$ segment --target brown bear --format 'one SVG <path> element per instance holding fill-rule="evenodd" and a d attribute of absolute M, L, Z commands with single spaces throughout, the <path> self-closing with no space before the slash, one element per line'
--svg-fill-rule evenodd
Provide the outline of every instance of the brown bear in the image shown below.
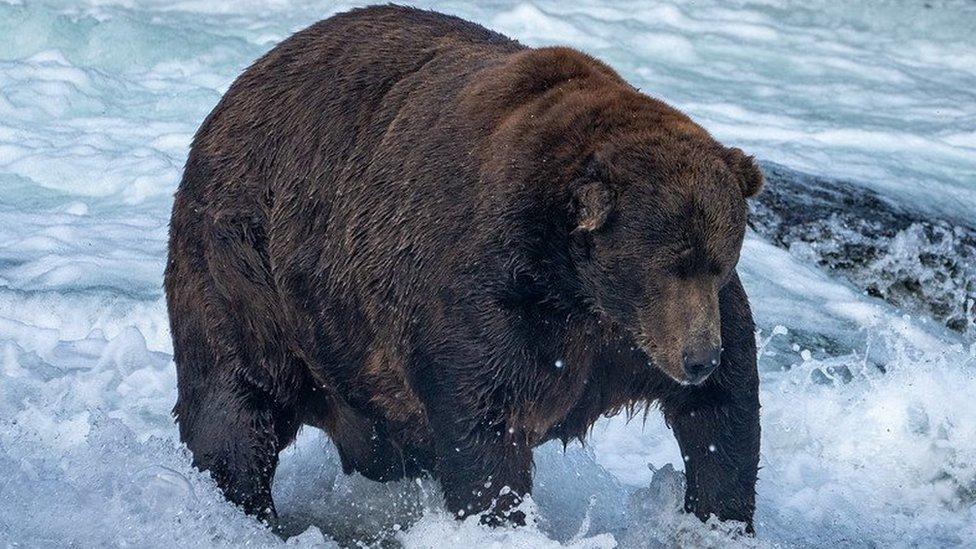
<path fill-rule="evenodd" d="M 746 224 L 746 198 L 758 192 L 762 177 L 750 157 L 722 145 L 678 110 L 640 93 L 605 64 L 567 47 L 530 48 L 459 18 L 405 7 L 387 6 L 354 10 L 321 21 L 282 42 L 239 76 L 196 134 L 175 200 L 165 281 L 178 377 L 177 422 L 197 467 L 210 473 L 229 499 L 260 518 L 275 519 L 270 490 L 278 456 L 303 424 L 325 429 L 338 450 L 345 471 L 381 481 L 428 474 L 441 481 L 448 509 L 460 517 L 479 512 L 486 523 L 525 520 L 516 506 L 531 489 L 532 448 L 551 439 L 583 438 L 599 417 L 658 402 L 677 438 L 686 463 L 686 509 L 700 517 L 741 520 L 752 526 L 760 433 L 754 324 L 736 268 Z"/>

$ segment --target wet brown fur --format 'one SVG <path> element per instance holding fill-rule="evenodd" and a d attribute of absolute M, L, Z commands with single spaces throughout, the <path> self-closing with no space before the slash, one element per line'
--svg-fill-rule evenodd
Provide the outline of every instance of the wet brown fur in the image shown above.
<path fill-rule="evenodd" d="M 210 470 L 226 495 L 250 513 L 273 518 L 270 488 L 278 453 L 305 423 L 326 430 L 338 448 L 345 469 L 380 481 L 429 473 L 441 479 L 449 509 L 460 514 L 489 510 L 487 522 L 505 516 L 531 487 L 531 448 L 549 439 L 583 438 L 596 418 L 654 402 L 661 406 L 687 457 L 688 511 L 752 522 L 759 435 L 759 410 L 752 317 L 734 268 L 745 226 L 745 198 L 757 192 L 762 179 L 749 157 L 720 145 L 687 116 L 637 91 L 601 62 L 569 48 L 531 49 L 459 18 L 389 5 L 330 17 L 289 38 L 255 63 L 234 83 L 197 133 L 174 205 L 166 286 L 180 390 L 175 410 L 181 434 L 200 468 Z M 720 336 L 725 349 L 719 368 L 700 386 L 682 385 L 681 349 L 715 343 Z"/>

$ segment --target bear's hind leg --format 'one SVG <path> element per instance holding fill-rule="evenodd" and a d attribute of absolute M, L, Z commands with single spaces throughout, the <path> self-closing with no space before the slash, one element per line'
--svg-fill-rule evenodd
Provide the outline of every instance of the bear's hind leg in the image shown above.
<path fill-rule="evenodd" d="M 409 450 L 402 447 L 384 432 L 383 427 L 354 409 L 340 396 L 333 394 L 325 398 L 323 403 L 302 419 L 304 423 L 320 428 L 327 433 L 337 449 L 344 474 L 359 473 L 368 479 L 380 482 L 395 481 L 404 478 L 414 478 L 421 474 L 422 468 Z"/>
<path fill-rule="evenodd" d="M 276 404 L 269 395 L 245 380 L 231 378 L 209 383 L 193 399 L 179 398 L 175 409 L 181 437 L 193 454 L 193 464 L 202 471 L 209 471 L 220 489 L 230 501 L 240 506 L 246 513 L 273 524 L 277 519 L 271 495 L 271 487 L 280 451 L 295 438 L 299 425 L 294 411 Z"/>
<path fill-rule="evenodd" d="M 178 395 L 174 411 L 182 440 L 193 453 L 193 464 L 202 471 L 209 471 L 228 499 L 250 514 L 273 522 L 275 515 L 271 497 L 271 486 L 280 450 L 293 440 L 299 427 L 298 406 L 308 386 L 306 369 L 289 351 L 264 248 L 250 241 L 262 232 L 250 217 L 223 216 L 221 225 L 198 213 L 206 206 L 193 202 L 185 190 L 177 195 L 171 232 L 170 255 L 166 271 L 166 291 L 177 375 Z M 200 159 L 188 161 L 187 179 L 198 176 Z"/>
<path fill-rule="evenodd" d="M 264 355 L 245 349 L 245 339 L 253 344 L 258 338 L 229 330 L 227 323 L 220 322 L 219 308 L 182 308 L 171 315 L 177 373 L 178 397 L 173 411 L 179 426 L 180 437 L 192 453 L 194 467 L 210 473 L 227 498 L 249 514 L 274 524 L 276 516 L 271 497 L 271 487 L 280 451 L 294 440 L 300 425 L 298 405 L 307 386 L 301 379 L 301 366 L 282 350 Z M 205 321 L 204 311 L 210 311 L 209 321 Z M 183 296 L 178 290 L 170 295 Z"/>

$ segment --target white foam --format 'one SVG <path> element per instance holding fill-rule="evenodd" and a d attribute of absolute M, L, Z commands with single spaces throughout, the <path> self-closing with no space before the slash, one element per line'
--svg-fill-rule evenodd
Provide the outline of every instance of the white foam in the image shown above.
<path fill-rule="evenodd" d="M 0 252 L 0 542 L 7 544 L 105 546 L 276 546 L 281 540 L 225 502 L 208 476 L 193 470 L 170 417 L 176 383 L 161 285 L 170 202 L 194 131 L 239 71 L 289 33 L 349 5 L 341 3 L 110 0 L 64 3 L 53 1 L 0 5 Z M 492 530 L 445 516 L 435 482 L 379 484 L 341 474 L 338 457 L 323 434 L 307 428 L 283 455 L 274 492 L 292 547 L 396 541 L 408 547 L 471 546 L 572 547 L 649 546 L 935 546 L 976 544 L 976 406 L 976 343 L 864 296 L 794 255 L 748 236 L 740 268 L 761 332 L 763 439 L 755 540 L 736 536 L 736 525 L 703 524 L 681 513 L 683 459 L 657 410 L 628 423 L 623 415 L 597 423 L 588 446 L 550 444 L 538 449 L 529 528 Z M 636 86 L 687 111 L 721 139 L 762 157 L 814 173 L 859 178 L 888 195 L 934 212 L 965 217 L 976 209 L 974 10 L 970 2 L 943 1 L 860 4 L 771 0 L 730 6 L 716 0 L 613 3 L 538 1 L 482 4 L 432 0 L 425 5 L 482 22 L 532 45 L 570 43 L 608 61 Z M 893 243 L 891 254 L 923 276 L 927 266 L 906 261 L 915 242 L 908 231 Z"/>

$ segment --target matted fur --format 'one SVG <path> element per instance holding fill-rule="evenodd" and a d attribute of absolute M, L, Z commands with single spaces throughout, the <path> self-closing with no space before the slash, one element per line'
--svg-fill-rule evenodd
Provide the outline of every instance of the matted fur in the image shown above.
<path fill-rule="evenodd" d="M 509 510 L 531 489 L 531 448 L 547 440 L 580 437 L 604 414 L 657 402 L 673 428 L 686 458 L 688 511 L 751 523 L 759 446 L 759 408 L 753 323 L 745 294 L 734 271 L 745 226 L 745 198 L 757 192 L 762 179 L 749 157 L 720 145 L 684 114 L 641 94 L 600 61 L 568 48 L 531 49 L 454 16 L 388 5 L 357 10 L 322 21 L 282 42 L 238 78 L 196 134 L 174 206 L 166 287 L 178 375 L 177 421 L 198 468 L 209 470 L 230 499 L 258 516 L 274 518 L 270 488 L 279 452 L 305 423 L 325 429 L 338 447 L 344 468 L 381 481 L 429 473 L 441 479 L 449 509 L 461 515 L 490 510 L 486 520 L 522 518 Z M 702 385 L 681 384 L 683 352 L 718 343 L 725 345 L 720 366 Z"/>

